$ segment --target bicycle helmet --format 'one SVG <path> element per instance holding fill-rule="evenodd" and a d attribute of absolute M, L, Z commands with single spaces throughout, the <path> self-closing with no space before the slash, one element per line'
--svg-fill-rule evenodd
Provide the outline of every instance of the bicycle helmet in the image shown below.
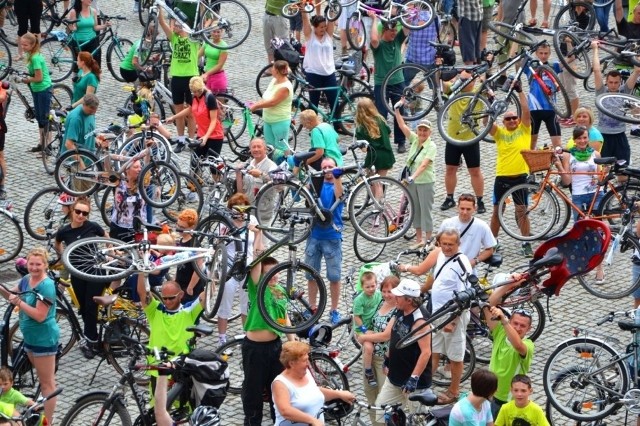
<path fill-rule="evenodd" d="M 331 341 L 332 335 L 332 330 L 331 326 L 324 324 L 316 324 L 310 328 L 308 333 L 309 341 L 310 346 L 315 347 L 324 347 L 328 346 Z"/>
<path fill-rule="evenodd" d="M 192 414 L 189 420 L 190 426 L 220 426 L 220 417 L 216 408 L 208 406 L 203 405 L 196 408 Z"/>

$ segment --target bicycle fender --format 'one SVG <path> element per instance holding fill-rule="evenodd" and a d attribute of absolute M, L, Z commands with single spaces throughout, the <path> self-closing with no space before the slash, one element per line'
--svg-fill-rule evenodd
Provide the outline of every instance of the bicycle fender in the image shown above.
<path fill-rule="evenodd" d="M 81 395 L 77 398 L 76 397 L 75 403 L 78 403 L 80 399 L 92 395 L 101 395 L 105 397 L 107 399 L 110 393 L 106 391 L 92 391 Z M 121 394 L 118 394 L 114 396 L 119 398 L 122 399 Z"/>

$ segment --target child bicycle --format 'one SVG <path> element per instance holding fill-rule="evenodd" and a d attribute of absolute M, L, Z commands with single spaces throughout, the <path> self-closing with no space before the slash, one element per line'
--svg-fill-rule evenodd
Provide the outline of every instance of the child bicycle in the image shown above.
<path fill-rule="evenodd" d="M 15 416 L 0 412 L 0 423 L 6 423 L 3 421 L 7 421 L 11 424 L 16 424 L 22 426 L 43 426 L 50 425 L 43 413 L 44 407 L 44 403 L 48 400 L 57 396 L 63 391 L 63 388 L 58 388 L 53 392 L 46 396 L 41 396 L 36 400 L 34 405 L 28 407 L 21 413 Z"/>

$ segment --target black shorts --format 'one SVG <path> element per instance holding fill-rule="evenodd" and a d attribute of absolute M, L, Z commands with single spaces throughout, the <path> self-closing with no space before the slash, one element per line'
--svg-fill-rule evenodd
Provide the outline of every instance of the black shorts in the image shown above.
<path fill-rule="evenodd" d="M 601 151 L 601 157 L 614 157 L 620 160 L 622 159 L 627 161 L 627 166 L 630 162 L 630 147 L 626 133 L 611 134 L 602 134 L 604 141 Z"/>
<path fill-rule="evenodd" d="M 138 74 L 136 70 L 125 70 L 127 69 L 120 68 L 120 73 L 121 77 L 125 80 L 125 82 L 131 83 L 135 82 L 138 78 Z"/>
<path fill-rule="evenodd" d="M 175 105 L 179 105 L 186 104 L 191 105 L 192 101 L 192 95 L 189 86 L 189 82 L 192 77 L 175 77 L 175 76 L 171 78 L 171 86 L 172 100 Z"/>
<path fill-rule="evenodd" d="M 2 131 L 0 131 L 0 152 L 3 152 L 5 148 L 5 138 L 6 132 Z"/>
<path fill-rule="evenodd" d="M 468 168 L 475 168 L 480 167 L 480 144 L 478 143 L 462 147 L 447 143 L 445 146 L 445 164 L 452 166 L 459 166 L 461 157 L 464 156 L 465 162 Z"/>
<path fill-rule="evenodd" d="M 546 126 L 548 132 L 551 137 L 557 136 L 561 136 L 561 129 L 555 111 L 551 110 L 534 110 L 530 112 L 532 124 L 531 134 L 536 135 L 538 134 L 542 123 L 544 122 Z"/>
<path fill-rule="evenodd" d="M 508 190 L 519 184 L 527 183 L 527 175 L 524 174 L 519 176 L 497 176 L 494 181 L 493 200 L 493 205 L 497 206 L 500 200 Z M 527 205 L 528 203 L 526 191 L 517 191 L 520 193 L 514 193 L 514 204 L 519 205 Z"/>
<path fill-rule="evenodd" d="M 19 0 L 14 3 L 14 9 L 18 23 L 18 36 L 22 36 L 28 32 L 35 34 L 41 34 L 40 25 L 43 8 L 43 3 L 39 0 Z"/>
<path fill-rule="evenodd" d="M 289 18 L 290 32 L 297 31 L 302 31 L 302 15 L 303 14 L 299 13 L 297 15 L 292 18 Z"/>

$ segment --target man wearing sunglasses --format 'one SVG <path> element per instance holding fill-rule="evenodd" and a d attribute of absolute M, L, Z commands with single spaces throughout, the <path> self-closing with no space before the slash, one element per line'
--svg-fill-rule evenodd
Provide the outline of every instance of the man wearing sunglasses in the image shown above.
<path fill-rule="evenodd" d="M 510 189 L 519 184 L 526 183 L 529 171 L 527 164 L 521 154 L 521 150 L 529 150 L 531 145 L 531 120 L 527 97 L 523 92 L 519 81 L 515 81 L 511 84 L 518 93 L 522 114 L 520 118 L 514 111 L 507 111 L 503 117 L 503 125 L 493 124 L 489 134 L 494 137 L 497 150 L 496 165 L 496 175 L 493 194 L 493 210 L 490 225 L 493 235 L 497 238 L 500 227 L 498 216 L 498 204 L 503 195 Z M 529 235 L 529 219 L 524 213 L 527 207 L 527 195 L 522 193 L 520 197 L 514 195 L 515 213 L 518 218 L 519 227 L 523 236 Z M 527 257 L 533 257 L 533 252 L 530 243 L 526 242 L 522 244 L 522 254 Z"/>

